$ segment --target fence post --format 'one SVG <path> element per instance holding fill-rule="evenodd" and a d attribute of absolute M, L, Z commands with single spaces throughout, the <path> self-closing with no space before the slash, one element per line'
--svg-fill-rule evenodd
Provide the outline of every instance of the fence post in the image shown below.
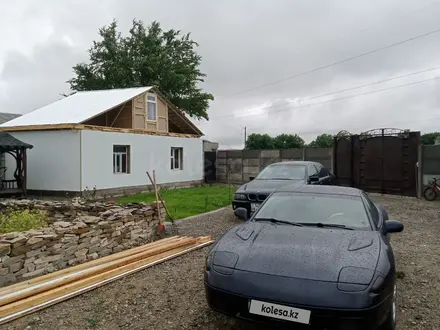
<path fill-rule="evenodd" d="M 307 157 L 307 150 L 306 152 L 307 147 L 303 147 L 302 152 L 303 152 L 302 155 L 302 160 L 305 161 Z"/>
<path fill-rule="evenodd" d="M 244 162 L 243 158 L 244 158 L 243 154 L 244 150 L 242 150 L 241 153 L 241 183 L 245 182 L 244 181 Z"/>

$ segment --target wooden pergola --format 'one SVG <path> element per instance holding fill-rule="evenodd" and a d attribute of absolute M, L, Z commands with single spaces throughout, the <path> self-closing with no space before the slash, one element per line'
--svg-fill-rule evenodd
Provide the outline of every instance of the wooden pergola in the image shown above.
<path fill-rule="evenodd" d="M 9 154 L 16 160 L 16 167 L 14 173 L 13 172 L 14 179 L 5 180 L 1 180 L 0 191 L 1 196 L 21 195 L 25 196 L 27 195 L 26 182 L 27 167 L 26 151 L 33 148 L 33 146 L 17 139 L 8 133 L 6 132 L 0 132 L 0 153 Z M 6 172 L 7 168 L 3 167 L 3 171 Z"/>

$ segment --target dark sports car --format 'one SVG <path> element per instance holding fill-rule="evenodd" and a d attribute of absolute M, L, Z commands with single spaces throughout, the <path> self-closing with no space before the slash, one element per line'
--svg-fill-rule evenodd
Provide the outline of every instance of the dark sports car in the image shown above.
<path fill-rule="evenodd" d="M 286 161 L 271 164 L 267 166 L 260 172 L 256 178 L 238 188 L 234 195 L 232 206 L 234 210 L 239 207 L 247 208 L 249 217 L 271 193 L 282 186 L 294 184 L 303 185 L 307 184 L 318 185 L 335 185 L 337 180 L 335 175 L 329 172 L 321 163 L 309 161 Z"/>
<path fill-rule="evenodd" d="M 390 242 L 389 234 L 403 231 L 403 224 L 394 220 L 389 220 L 387 212 L 382 206 L 374 203 L 365 192 L 359 189 L 335 186 L 292 185 L 284 187 L 271 194 L 248 221 L 246 209 L 240 208 L 235 210 L 236 215 L 246 221 L 225 233 L 212 247 L 207 257 L 204 277 L 207 302 L 212 309 L 227 315 L 256 322 L 270 323 L 270 329 L 275 325 L 286 325 L 291 329 L 364 330 L 394 330 L 396 322 L 396 274 L 394 254 Z"/>

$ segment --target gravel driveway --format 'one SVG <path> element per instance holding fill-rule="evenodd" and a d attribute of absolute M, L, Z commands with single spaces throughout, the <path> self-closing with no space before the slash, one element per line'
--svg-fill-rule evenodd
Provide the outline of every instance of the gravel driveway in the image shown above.
<path fill-rule="evenodd" d="M 137 273 L 123 279 L 7 324 L 2 328 L 9 329 L 153 329 L 159 330 L 172 329 L 217 329 L 221 330 L 256 329 L 246 324 L 241 324 L 210 311 L 205 302 L 202 274 L 207 247 L 157 266 Z M 410 198 L 374 195 L 375 200 L 384 204 L 388 210 L 391 218 L 401 220 L 405 225 L 405 232 L 393 235 L 392 242 L 396 254 L 399 277 L 398 287 L 399 291 L 398 330 L 421 330 L 438 329 L 440 322 L 439 311 L 440 301 L 440 203 L 427 202 Z M 227 229 L 238 223 L 228 208 L 213 216 L 190 220 L 178 225 L 179 235 L 204 235 L 211 234 L 216 239 Z"/>

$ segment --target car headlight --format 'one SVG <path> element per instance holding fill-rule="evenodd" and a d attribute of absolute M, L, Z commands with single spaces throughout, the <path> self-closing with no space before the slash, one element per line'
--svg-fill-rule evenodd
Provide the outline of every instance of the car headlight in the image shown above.
<path fill-rule="evenodd" d="M 247 198 L 246 194 L 239 193 L 235 193 L 234 195 L 234 199 L 237 200 L 246 200 Z"/>

